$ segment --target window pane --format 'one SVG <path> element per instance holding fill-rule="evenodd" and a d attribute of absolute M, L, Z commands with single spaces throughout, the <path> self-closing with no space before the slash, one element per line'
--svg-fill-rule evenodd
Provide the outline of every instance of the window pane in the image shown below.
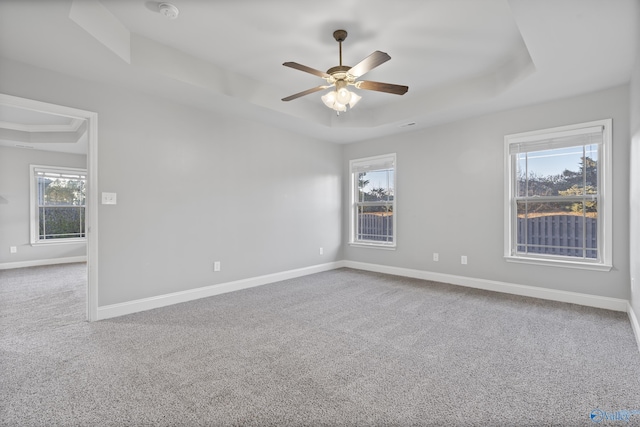
<path fill-rule="evenodd" d="M 356 202 L 362 202 L 365 200 L 364 196 L 369 183 L 369 181 L 366 176 L 368 174 L 365 172 L 361 172 L 357 174 L 357 177 L 358 193 L 356 197 Z"/>
<path fill-rule="evenodd" d="M 517 197 L 553 196 L 594 194 L 598 193 L 598 145 L 589 145 L 523 153 L 519 153 L 516 158 L 516 186 L 515 193 Z"/>
<path fill-rule="evenodd" d="M 41 205 L 70 205 L 81 206 L 85 204 L 85 180 L 59 178 L 53 179 L 46 177 L 38 177 L 39 201 Z"/>
<path fill-rule="evenodd" d="M 39 207 L 39 233 L 40 239 L 76 238 L 85 237 L 84 230 L 85 226 L 84 221 L 84 207 Z"/>
<path fill-rule="evenodd" d="M 564 191 L 573 186 L 583 187 L 583 181 L 582 160 L 584 155 L 583 146 L 563 148 L 527 153 L 528 171 L 529 196 L 543 196 L 558 195 L 560 191 Z"/>
<path fill-rule="evenodd" d="M 392 200 L 394 191 L 393 184 L 394 178 L 393 176 L 394 172 L 392 168 L 387 170 L 376 170 L 359 174 L 359 187 L 361 190 L 362 201 L 388 201 Z"/>
<path fill-rule="evenodd" d="M 587 189 L 587 194 L 596 194 L 598 191 L 598 145 L 592 144 L 585 146 L 585 158 L 586 158 L 584 167 Z"/>
<path fill-rule="evenodd" d="M 517 248 L 518 252 L 590 258 L 597 258 L 597 207 L 594 202 L 592 208 L 595 212 L 582 212 L 582 204 L 571 202 L 553 202 L 545 203 L 524 201 L 517 203 Z"/>
<path fill-rule="evenodd" d="M 390 206 L 359 206 L 357 217 L 357 240 L 369 240 L 383 242 L 393 242 L 393 214 Z"/>
<path fill-rule="evenodd" d="M 590 201 L 588 200 L 583 203 L 578 201 L 566 202 L 547 202 L 519 201 L 516 203 L 517 207 L 517 213 L 518 217 L 527 215 L 527 217 L 557 215 L 576 215 L 583 216 L 583 212 L 586 217 L 598 218 L 598 208 L 597 201 Z"/>
<path fill-rule="evenodd" d="M 516 170 L 516 193 L 515 193 L 517 197 L 525 197 L 527 194 L 526 189 L 527 191 L 527 153 L 521 153 L 517 155 Z"/>
<path fill-rule="evenodd" d="M 44 204 L 44 196 L 46 188 L 46 187 L 50 181 L 41 177 L 37 177 L 37 200 L 38 206 L 40 206 Z"/>

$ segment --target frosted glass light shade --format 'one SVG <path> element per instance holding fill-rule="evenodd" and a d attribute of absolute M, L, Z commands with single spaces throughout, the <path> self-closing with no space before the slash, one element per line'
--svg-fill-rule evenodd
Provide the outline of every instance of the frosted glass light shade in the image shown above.
<path fill-rule="evenodd" d="M 349 103 L 348 103 L 351 109 L 352 108 L 359 102 L 362 97 L 353 92 L 352 91 Z"/>
<path fill-rule="evenodd" d="M 347 104 L 351 108 L 353 108 L 361 98 L 361 97 L 356 94 L 349 91 L 344 87 L 336 91 L 332 91 L 322 96 L 321 98 L 324 104 L 328 107 L 336 111 L 341 112 L 347 112 Z"/>
<path fill-rule="evenodd" d="M 336 100 L 336 91 L 332 91 L 322 96 L 321 98 L 324 104 L 328 107 L 333 109 L 333 106 Z"/>
<path fill-rule="evenodd" d="M 351 98 L 351 92 L 349 92 L 346 88 L 342 88 L 337 91 L 336 101 L 344 105 L 348 104 L 350 102 Z"/>

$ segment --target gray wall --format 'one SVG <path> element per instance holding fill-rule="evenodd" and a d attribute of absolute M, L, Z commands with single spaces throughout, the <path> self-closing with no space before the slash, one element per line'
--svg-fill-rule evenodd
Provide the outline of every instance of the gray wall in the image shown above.
<path fill-rule="evenodd" d="M 101 306 L 320 264 L 341 259 L 342 170 L 340 146 L 295 134 L 233 116 L 193 109 L 153 97 L 85 81 L 10 61 L 3 61 L 0 92 L 8 94 L 97 112 L 99 137 L 99 191 L 116 192 L 118 205 L 99 205 L 99 302 Z M 221 261 L 222 271 L 213 273 L 213 261 Z M 319 247 L 324 247 L 324 255 L 319 256 Z"/>
<path fill-rule="evenodd" d="M 81 80 L 10 61 L 1 62 L 0 92 L 96 112 L 99 116 L 99 191 L 117 192 L 119 204 L 99 206 L 99 306 L 107 305 L 344 259 L 620 298 L 629 298 L 629 156 L 630 152 L 629 87 L 625 86 L 573 98 L 498 113 L 395 136 L 344 146 L 334 145 L 221 113 L 211 113 L 148 96 Z M 613 271 L 599 272 L 506 263 L 503 258 L 503 136 L 508 134 L 612 117 L 614 121 L 614 225 Z M 348 159 L 392 152 L 398 153 L 398 249 L 394 252 L 345 246 L 347 217 Z M 222 272 L 213 273 L 212 263 L 222 261 Z M 461 266 L 459 255 L 468 255 L 469 265 Z M 431 261 L 432 252 L 440 253 L 440 263 Z M 317 254 L 321 245 L 326 254 Z"/>
<path fill-rule="evenodd" d="M 631 274 L 633 281 L 631 296 L 631 302 L 635 315 L 640 317 L 640 43 L 636 43 L 638 49 L 636 57 L 636 62 L 632 76 L 631 83 L 631 108 L 630 112 L 631 120 L 631 130 L 632 146 L 630 160 L 631 173 L 630 206 L 630 252 Z M 638 8 L 638 14 L 640 19 L 640 8 Z"/>
<path fill-rule="evenodd" d="M 393 251 L 346 246 L 345 258 L 349 260 L 420 270 L 625 299 L 629 298 L 629 105 L 629 87 L 624 86 L 592 94 L 497 113 L 391 137 L 346 146 L 343 167 L 347 177 L 349 159 L 395 152 L 397 157 L 397 250 Z M 504 213 L 504 135 L 595 120 L 613 117 L 613 171 L 614 201 L 613 224 L 614 234 L 613 271 L 601 272 L 542 266 L 508 263 L 503 258 Z M 344 182 L 344 204 L 348 204 L 348 182 Z M 460 255 L 468 256 L 468 265 L 460 265 Z M 439 252 L 440 262 L 431 261 L 433 252 Z M 348 212 L 343 219 L 348 224 Z"/>
<path fill-rule="evenodd" d="M 30 181 L 29 166 L 32 164 L 86 168 L 86 155 L 81 155 L 16 148 L 0 146 L 0 194 L 8 203 L 0 205 L 0 265 L 4 263 L 24 262 L 82 256 L 86 255 L 86 243 L 69 243 L 65 244 L 30 246 Z M 11 255 L 10 246 L 17 246 L 17 253 Z"/>

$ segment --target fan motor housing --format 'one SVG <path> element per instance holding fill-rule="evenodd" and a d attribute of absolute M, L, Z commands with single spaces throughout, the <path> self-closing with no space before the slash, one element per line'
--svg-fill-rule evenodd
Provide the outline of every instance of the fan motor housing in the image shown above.
<path fill-rule="evenodd" d="M 353 67 L 341 65 L 343 66 L 337 66 L 333 67 L 328 70 L 327 69 L 327 74 L 332 75 L 339 73 L 343 73 L 346 74 L 348 70 L 349 70 Z"/>

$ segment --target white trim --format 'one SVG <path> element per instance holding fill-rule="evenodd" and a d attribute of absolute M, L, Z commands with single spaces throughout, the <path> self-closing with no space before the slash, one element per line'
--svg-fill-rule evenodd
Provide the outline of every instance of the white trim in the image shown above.
<path fill-rule="evenodd" d="M 506 256 L 504 257 L 507 262 L 520 263 L 558 267 L 572 268 L 577 269 L 599 271 L 610 271 L 613 267 L 612 265 L 600 263 L 593 263 L 569 260 L 570 259 L 556 259 L 528 256 Z"/>
<path fill-rule="evenodd" d="M 162 307 L 240 290 L 259 286 L 272 283 L 344 267 L 344 262 L 338 261 L 329 263 L 302 268 L 219 284 L 141 299 L 98 307 L 98 320 L 106 319 Z"/>
<path fill-rule="evenodd" d="M 366 248 L 371 249 L 393 250 L 396 250 L 397 247 L 395 243 L 394 244 L 384 245 L 381 243 L 377 244 L 373 243 L 351 242 L 349 242 L 348 245 L 354 247 Z"/>
<path fill-rule="evenodd" d="M 350 169 L 351 173 L 362 172 L 367 172 L 371 170 L 377 170 L 395 168 L 396 157 L 396 153 L 390 153 L 388 154 L 380 155 L 363 158 L 353 159 L 349 161 Z"/>
<path fill-rule="evenodd" d="M 640 335 L 640 327 L 627 300 L 558 290 L 454 275 L 351 261 L 337 261 L 328 263 L 224 283 L 141 299 L 98 307 L 97 320 L 102 320 L 194 300 L 259 286 L 344 267 L 349 268 L 427 280 L 485 290 L 593 307 L 629 313 L 636 336 Z"/>
<path fill-rule="evenodd" d="M 87 121 L 88 148 L 87 162 L 88 186 L 86 205 L 87 247 L 87 255 L 86 259 L 88 268 L 87 293 L 87 320 L 92 321 L 97 320 L 98 294 L 98 172 L 98 140 L 97 113 L 59 105 L 8 95 L 0 93 L 0 104 L 13 106 L 24 109 L 69 117 L 76 119 L 83 119 Z"/>
<path fill-rule="evenodd" d="M 573 142 L 565 142 L 556 140 L 576 136 L 582 136 L 603 133 L 604 127 L 601 123 L 594 126 L 584 126 L 577 124 L 568 126 L 569 130 L 561 130 L 557 132 L 545 130 L 541 130 L 536 132 L 526 132 L 519 134 L 509 135 L 510 149 L 510 154 L 520 153 L 530 151 L 538 151 L 575 145 Z M 523 144 L 534 148 L 521 151 L 513 148 Z M 528 145 L 533 142 L 536 145 Z M 556 129 L 563 129 L 564 127 Z"/>
<path fill-rule="evenodd" d="M 39 266 L 61 264 L 71 263 L 86 262 L 88 258 L 85 256 L 78 256 L 74 257 L 70 257 L 51 259 L 34 260 L 4 263 L 0 263 L 0 270 L 5 270 L 10 269 L 30 267 Z"/>
<path fill-rule="evenodd" d="M 30 243 L 30 247 L 46 247 L 59 245 L 78 244 L 86 244 L 87 241 L 85 236 L 85 238 L 70 238 L 60 239 L 40 240 L 36 243 Z"/>
<path fill-rule="evenodd" d="M 86 224 L 88 280 L 87 295 L 87 318 L 90 322 L 98 320 L 98 200 L 99 196 L 98 189 L 98 117 L 97 113 L 87 112 L 85 117 L 88 123 L 88 151 L 87 168 L 88 190 L 86 196 Z"/>
<path fill-rule="evenodd" d="M 640 323 L 630 303 L 631 302 L 628 302 L 627 313 L 628 313 L 632 328 L 633 331 L 635 336 L 639 352 L 640 350 Z"/>
<path fill-rule="evenodd" d="M 532 286 L 515 284 L 475 278 L 396 267 L 350 261 L 345 261 L 344 267 L 401 276 L 434 281 L 473 288 L 537 298 L 581 305 L 623 312 L 627 311 L 628 300 L 585 294 Z"/>
<path fill-rule="evenodd" d="M 527 131 L 519 133 L 507 135 L 511 141 L 518 143 L 535 141 L 543 139 L 547 139 L 560 138 L 568 136 L 581 135 L 600 131 L 606 125 L 604 122 L 612 119 L 606 119 L 602 120 L 598 120 L 582 123 L 567 125 L 544 129 L 539 129 L 532 131 Z"/>
<path fill-rule="evenodd" d="M 33 133 L 58 132 L 77 132 L 84 120 L 77 118 L 71 118 L 70 122 L 67 124 L 51 124 L 47 125 L 29 124 L 24 124 L 0 121 L 0 128 L 24 132 Z"/>

